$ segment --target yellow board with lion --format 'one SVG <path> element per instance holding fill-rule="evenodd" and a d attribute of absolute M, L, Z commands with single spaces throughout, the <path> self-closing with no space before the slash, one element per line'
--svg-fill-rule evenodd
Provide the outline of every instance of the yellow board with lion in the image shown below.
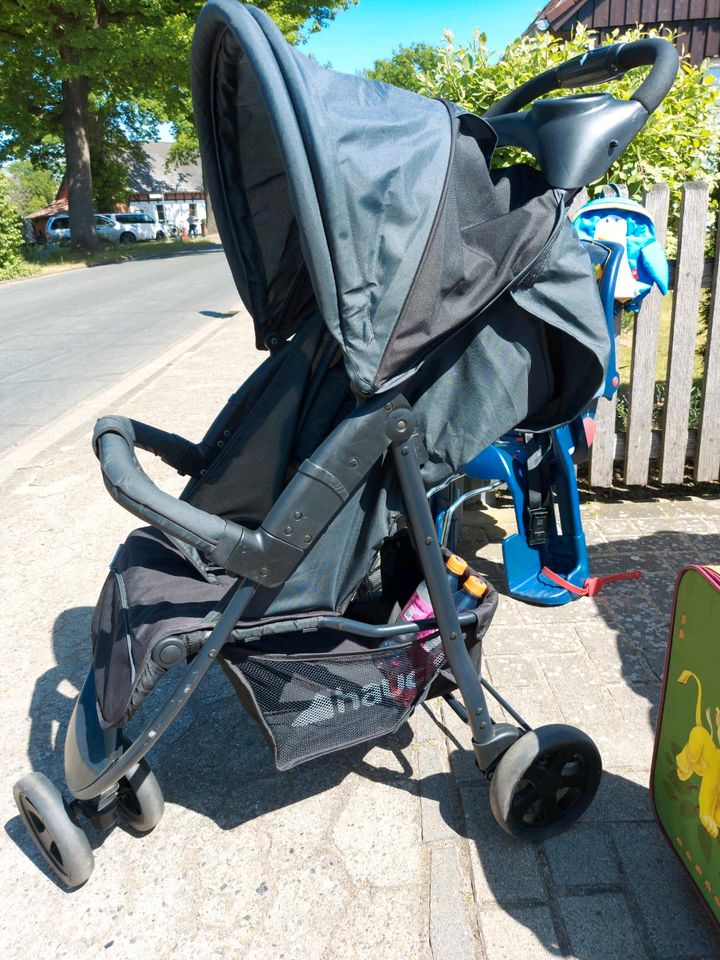
<path fill-rule="evenodd" d="M 720 924 L 720 568 L 694 565 L 685 568 L 678 577 L 659 713 L 651 778 L 651 793 L 658 822 L 716 921 Z"/>

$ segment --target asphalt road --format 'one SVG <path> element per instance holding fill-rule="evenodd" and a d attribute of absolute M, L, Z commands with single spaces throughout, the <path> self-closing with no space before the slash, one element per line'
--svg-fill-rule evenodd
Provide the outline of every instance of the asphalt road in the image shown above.
<path fill-rule="evenodd" d="M 208 318 L 222 316 L 237 308 L 240 300 L 220 246 L 160 259 L 136 260 L 66 272 L 0 286 L 0 451 L 19 442 L 83 400 L 108 387 L 198 329 Z"/>

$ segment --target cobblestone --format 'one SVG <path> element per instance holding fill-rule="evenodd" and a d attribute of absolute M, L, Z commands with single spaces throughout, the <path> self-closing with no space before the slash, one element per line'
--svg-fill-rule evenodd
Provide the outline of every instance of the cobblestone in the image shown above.
<path fill-rule="evenodd" d="M 0 556 L 4 666 L 0 682 L 5 730 L 0 767 L 0 805 L 6 836 L 0 848 L 0 937 L 5 958 L 217 960 L 231 956 L 250 960 L 542 960 L 564 956 L 587 960 L 719 960 L 718 937 L 654 822 L 647 789 L 673 582 L 683 564 L 720 558 L 720 505 L 715 499 L 583 504 L 583 515 L 595 574 L 644 566 L 644 581 L 608 586 L 600 596 L 553 608 L 525 606 L 504 596 L 485 643 L 487 676 L 531 724 L 575 722 L 597 740 L 606 768 L 597 798 L 573 830 L 537 846 L 517 842 L 501 831 L 490 814 L 488 784 L 476 768 L 468 729 L 444 703 L 433 700 L 393 737 L 278 774 L 256 725 L 245 714 L 219 671 L 206 677 L 191 703 L 150 755 L 167 800 L 165 818 L 153 833 L 140 839 L 118 829 L 104 839 L 92 832 L 97 867 L 88 885 L 69 895 L 50 879 L 26 838 L 12 801 L 12 783 L 32 766 L 62 782 L 62 742 L 74 699 L 88 669 L 88 626 L 110 556 L 135 523 L 106 495 L 89 442 L 90 424 L 64 438 L 10 477 L 0 489 L 0 519 L 8 547 Z M 257 362 L 248 328 L 237 319 L 110 409 L 198 439 L 215 413 Z M 515 528 L 513 510 L 468 511 L 472 551 L 501 582 L 501 539 Z M 182 489 L 182 480 L 168 467 L 154 465 L 153 476 L 171 493 Z M 492 705 L 494 719 L 508 719 Z"/>

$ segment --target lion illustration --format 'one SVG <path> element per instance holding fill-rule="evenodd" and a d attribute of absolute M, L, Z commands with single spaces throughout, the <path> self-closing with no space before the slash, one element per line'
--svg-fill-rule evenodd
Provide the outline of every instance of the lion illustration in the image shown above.
<path fill-rule="evenodd" d="M 717 837 L 720 825 L 720 749 L 714 743 L 712 732 L 707 730 L 702 722 L 702 691 L 700 679 L 692 671 L 684 670 L 677 679 L 679 683 L 686 684 L 691 677 L 696 681 L 698 690 L 695 713 L 695 724 L 691 730 L 686 744 L 676 757 L 677 775 L 680 780 L 686 781 L 695 773 L 701 778 L 699 793 L 699 815 L 702 825 L 713 838 Z M 719 713 L 716 708 L 716 721 Z"/>

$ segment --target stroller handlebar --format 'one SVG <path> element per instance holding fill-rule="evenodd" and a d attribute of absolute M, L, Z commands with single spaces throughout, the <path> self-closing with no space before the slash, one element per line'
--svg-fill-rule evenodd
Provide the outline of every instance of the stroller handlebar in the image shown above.
<path fill-rule="evenodd" d="M 159 489 L 142 468 L 135 455 L 135 447 L 147 449 L 175 467 L 203 466 L 205 447 L 125 417 L 105 416 L 96 423 L 92 445 L 99 459 L 106 489 L 122 507 L 166 534 L 187 543 L 232 574 L 271 588 L 282 585 L 343 505 L 348 501 L 372 467 L 384 456 L 391 443 L 405 443 L 412 434 L 415 414 L 400 394 L 390 399 L 384 394 L 359 405 L 351 415 L 342 420 L 311 456 L 303 461 L 258 528 L 252 529 L 198 508 Z"/>
<path fill-rule="evenodd" d="M 672 87 L 679 65 L 679 58 L 673 44 L 659 38 L 646 38 L 630 43 L 620 43 L 594 49 L 550 69 L 522 85 L 494 105 L 483 117 L 495 132 L 498 146 L 516 146 L 528 150 L 537 160 L 548 182 L 554 187 L 576 190 L 600 178 L 625 150 Z M 563 87 L 580 87 L 616 79 L 628 70 L 641 65 L 653 65 L 650 73 L 629 100 L 616 99 L 608 93 L 547 98 L 545 94 Z M 532 102 L 529 110 L 520 109 Z"/>
<path fill-rule="evenodd" d="M 182 439 L 125 417 L 107 416 L 98 420 L 93 436 L 93 446 L 100 462 L 105 485 L 114 500 L 134 515 L 165 533 L 195 547 L 211 560 L 234 574 L 248 577 L 256 582 L 265 582 L 261 571 L 273 560 L 273 573 L 282 578 L 287 575 L 288 559 L 292 568 L 297 562 L 300 552 L 281 543 L 282 550 L 273 549 L 274 538 L 262 530 L 252 530 L 219 516 L 211 514 L 160 490 L 147 475 L 135 456 L 135 446 L 142 446 L 158 454 L 160 449 L 145 442 L 144 437 L 154 433 L 154 438 Z"/>
<path fill-rule="evenodd" d="M 576 88 L 608 82 L 624 75 L 628 70 L 642 66 L 651 66 L 651 71 L 637 90 L 632 94 L 631 99 L 641 105 L 649 116 L 658 107 L 673 85 L 679 66 L 679 57 L 672 43 L 661 38 L 651 37 L 625 43 L 618 43 L 599 47 L 588 51 L 546 71 L 523 84 L 492 106 L 484 115 L 485 119 L 515 112 L 537 99 L 555 90 L 566 88 Z"/>

